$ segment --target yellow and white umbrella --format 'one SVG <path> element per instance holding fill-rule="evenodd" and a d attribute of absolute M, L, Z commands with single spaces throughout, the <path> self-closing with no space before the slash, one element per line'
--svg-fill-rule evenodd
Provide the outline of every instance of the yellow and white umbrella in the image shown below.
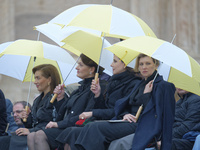
<path fill-rule="evenodd" d="M 200 85 L 199 87 L 200 79 L 200 65 L 190 56 L 183 50 L 176 46 L 171 43 L 155 38 L 147 36 L 141 36 L 137 37 L 131 38 L 121 42 L 117 43 L 110 47 L 105 48 L 112 52 L 120 58 L 127 65 L 135 58 L 139 55 L 137 54 L 143 53 L 162 62 L 164 64 L 168 66 L 169 66 L 169 70 L 164 73 L 166 76 L 166 72 L 167 72 L 167 76 L 166 80 L 175 84 L 175 86 L 180 88 L 194 93 L 200 95 Z M 190 84 L 193 83 L 193 85 Z"/>
<path fill-rule="evenodd" d="M 149 35 L 153 37 L 156 37 L 154 33 L 146 23 L 142 20 L 136 16 L 130 13 L 119 8 L 115 7 L 111 5 L 86 4 L 85 4 L 81 5 L 78 5 L 66 10 L 48 22 L 48 24 L 57 24 L 61 26 L 61 27 L 68 26 L 73 26 L 87 28 L 100 31 L 104 35 L 107 37 L 112 37 L 126 39 L 130 37 Z"/>
<path fill-rule="evenodd" d="M 62 81 L 66 78 L 70 70 L 74 64 L 75 62 L 74 58 L 66 51 L 63 49 L 57 46 L 45 43 L 46 42 L 28 40 L 24 40 L 20 39 L 12 42 L 8 42 L 1 44 L 0 45 L 0 74 L 2 74 L 15 78 L 24 82 L 29 81 L 31 81 L 32 68 L 35 66 L 42 64 L 51 64 L 55 66 L 58 70 Z M 68 79 L 68 80 L 65 81 L 65 84 L 69 84 L 77 82 L 81 80 L 76 76 L 76 72 L 74 69 L 71 74 Z"/>
<path fill-rule="evenodd" d="M 102 38 L 101 36 L 101 32 L 94 30 L 83 28 L 70 26 L 62 28 L 58 25 L 54 24 L 41 24 L 43 25 L 36 26 L 36 31 L 37 30 L 45 35 L 51 39 L 55 42 L 60 46 L 73 53 L 78 56 L 82 53 L 84 54 L 94 61 L 102 67 L 105 68 L 104 72 L 110 75 L 112 75 L 112 67 L 111 69 L 110 65 L 112 62 L 113 54 L 110 52 L 106 50 L 102 49 L 111 45 L 107 40 Z M 103 61 L 98 61 L 100 60 L 100 56 Z"/>

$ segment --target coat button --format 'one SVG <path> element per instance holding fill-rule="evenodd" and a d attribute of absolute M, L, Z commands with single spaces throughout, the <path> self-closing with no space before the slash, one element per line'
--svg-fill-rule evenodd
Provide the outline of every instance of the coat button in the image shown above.
<path fill-rule="evenodd" d="M 71 111 L 72 114 L 75 112 Z"/>
<path fill-rule="evenodd" d="M 155 118 L 157 118 L 157 115 L 155 115 Z"/>

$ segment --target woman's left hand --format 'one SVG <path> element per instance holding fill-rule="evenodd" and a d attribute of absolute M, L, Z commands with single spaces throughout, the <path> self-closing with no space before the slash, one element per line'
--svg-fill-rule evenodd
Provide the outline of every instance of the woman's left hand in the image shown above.
<path fill-rule="evenodd" d="M 92 112 L 84 112 L 79 115 L 79 119 L 86 119 L 92 117 Z"/>
<path fill-rule="evenodd" d="M 45 129 L 50 128 L 58 128 L 58 126 L 57 122 L 53 122 L 51 121 L 46 125 Z"/>
<path fill-rule="evenodd" d="M 20 128 L 15 131 L 17 133 L 15 134 L 19 136 L 23 135 L 27 135 L 31 132 L 26 128 Z"/>
<path fill-rule="evenodd" d="M 144 95 L 146 93 L 150 93 L 152 91 L 153 87 L 153 80 L 151 81 L 147 84 L 146 85 L 144 91 Z"/>

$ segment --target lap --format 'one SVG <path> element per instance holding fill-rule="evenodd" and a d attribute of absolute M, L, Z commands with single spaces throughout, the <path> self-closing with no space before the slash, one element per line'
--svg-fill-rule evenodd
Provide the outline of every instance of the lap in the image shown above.
<path fill-rule="evenodd" d="M 175 138 L 173 139 L 172 140 L 172 150 L 191 150 L 193 146 L 193 142 L 189 141 L 190 140 L 182 139 Z"/>

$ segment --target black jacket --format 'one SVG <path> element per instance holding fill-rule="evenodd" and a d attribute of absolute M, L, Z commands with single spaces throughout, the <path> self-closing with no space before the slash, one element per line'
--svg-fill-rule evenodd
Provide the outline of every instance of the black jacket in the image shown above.
<path fill-rule="evenodd" d="M 6 107 L 6 103 L 4 95 L 2 91 L 0 89 L 0 136 L 6 135 L 5 131 L 7 126 L 7 120 Z"/>
<path fill-rule="evenodd" d="M 56 101 L 52 104 L 51 105 L 50 101 L 52 97 L 51 93 L 50 92 L 46 94 L 46 95 L 42 100 L 44 93 L 42 93 L 34 100 L 31 112 L 26 123 L 24 123 L 25 127 L 30 128 L 31 128 L 30 131 L 31 132 L 39 130 L 42 128 L 43 128 L 51 121 L 55 121 L 54 118 L 55 120 L 57 116 L 54 116 L 59 109 L 63 102 L 64 102 L 63 100 L 58 102 Z M 64 96 L 67 97 L 67 95 Z"/>
<path fill-rule="evenodd" d="M 140 80 L 140 78 L 135 76 L 134 74 L 129 72 L 130 71 L 126 71 L 121 73 L 120 74 L 114 75 L 111 77 L 106 88 L 106 93 L 105 91 L 104 96 L 102 95 L 94 100 L 96 101 L 95 107 L 97 109 L 93 109 L 93 117 L 96 117 L 96 119 L 106 119 L 104 120 L 110 119 L 115 116 L 114 110 L 115 102 L 123 97 L 124 97 L 130 93 L 133 88 Z"/>
<path fill-rule="evenodd" d="M 66 128 L 72 126 L 74 126 L 76 122 L 77 121 L 79 120 L 79 116 L 82 112 L 89 111 L 93 108 L 95 103 L 94 98 L 93 100 L 94 95 L 90 90 L 90 86 L 93 78 L 88 78 L 78 83 L 80 84 L 80 85 L 78 89 L 73 92 L 69 98 L 66 98 L 58 113 L 58 117 L 57 117 L 56 121 L 58 125 L 58 128 L 63 129 L 61 128 Z M 106 83 L 107 82 L 100 81 L 100 85 L 103 90 L 105 89 Z"/>

